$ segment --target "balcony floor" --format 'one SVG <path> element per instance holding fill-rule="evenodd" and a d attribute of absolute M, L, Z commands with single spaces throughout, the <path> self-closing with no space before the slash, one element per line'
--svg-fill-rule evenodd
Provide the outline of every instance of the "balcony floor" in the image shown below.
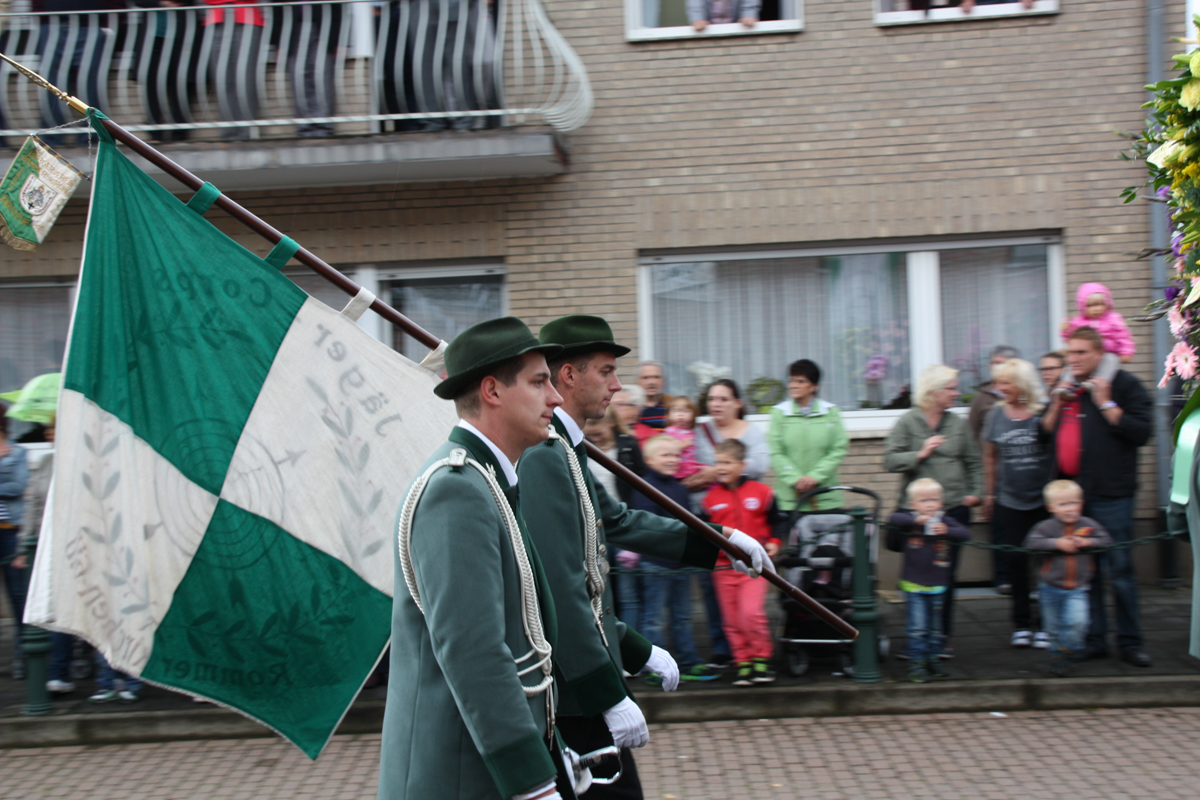
<path fill-rule="evenodd" d="M 566 173 L 568 166 L 565 148 L 556 134 L 544 128 L 511 128 L 488 131 L 452 131 L 421 133 L 401 133 L 318 139 L 279 139 L 226 142 L 169 143 L 155 146 L 177 163 L 224 191 L 278 189 L 440 181 L 477 180 L 548 176 Z M 171 192 L 183 192 L 181 185 L 139 157 L 130 155 L 137 164 Z M 86 148 L 69 147 L 58 150 L 81 169 L 90 170 Z"/>

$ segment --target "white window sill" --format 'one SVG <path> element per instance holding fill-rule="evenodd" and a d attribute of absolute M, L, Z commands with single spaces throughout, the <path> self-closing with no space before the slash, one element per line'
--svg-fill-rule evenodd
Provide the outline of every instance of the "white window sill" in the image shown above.
<path fill-rule="evenodd" d="M 1022 17 L 1055 14 L 1059 13 L 1059 0 L 1035 0 L 1032 8 L 1027 10 L 1018 2 L 995 5 L 977 5 L 970 14 L 965 13 L 958 7 L 931 8 L 927 13 L 923 11 L 908 11 L 876 12 L 875 23 L 880 26 L 906 25 L 949 22 L 966 22 L 1000 18 Z"/>
<path fill-rule="evenodd" d="M 650 41 L 680 39 L 722 38 L 736 36 L 750 36 L 777 33 L 794 33 L 803 31 L 803 20 L 799 19 L 760 21 L 753 28 L 748 28 L 739 23 L 709 25 L 703 32 L 697 32 L 689 26 L 681 26 L 658 28 L 627 28 L 626 35 L 627 41 Z"/>
<path fill-rule="evenodd" d="M 842 422 L 850 440 L 861 439 L 881 439 L 887 436 L 898 419 L 908 413 L 910 409 L 867 409 L 863 410 L 842 411 Z M 749 414 L 745 417 L 767 434 L 770 421 L 770 414 Z M 951 413 L 966 417 L 970 407 L 963 406 L 951 409 Z M 702 421 L 710 417 L 701 417 Z"/>

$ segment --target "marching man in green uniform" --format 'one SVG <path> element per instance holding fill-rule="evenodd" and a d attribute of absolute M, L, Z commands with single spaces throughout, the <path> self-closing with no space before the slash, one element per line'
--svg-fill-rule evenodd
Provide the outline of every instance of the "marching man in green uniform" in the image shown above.
<path fill-rule="evenodd" d="M 562 396 L 562 405 L 555 410 L 550 439 L 525 451 L 518 468 L 522 485 L 538 489 L 522 496 L 522 512 L 545 569 L 557 613 L 558 642 L 555 657 L 559 695 L 558 728 L 568 749 L 582 755 L 613 744 L 621 748 L 621 778 L 611 785 L 592 784 L 587 798 L 642 798 L 642 791 L 630 749 L 646 745 L 649 736 L 644 716 L 631 697 L 622 672 L 636 673 L 644 667 L 662 675 L 665 691 L 676 688 L 680 671 L 671 656 L 616 619 L 613 612 L 613 594 L 606 578 L 608 545 L 692 566 L 713 569 L 719 548 L 676 520 L 625 507 L 592 481 L 582 440 L 585 420 L 602 418 L 612 397 L 622 386 L 616 375 L 616 359 L 630 350 L 614 342 L 609 324 L 598 316 L 572 315 L 545 324 L 538 337 L 543 344 L 563 346 L 560 353 L 548 357 L 554 386 Z M 716 527 L 752 558 L 751 568 L 738 561 L 734 566 L 754 576 L 772 563 L 761 545 L 743 532 Z"/>
<path fill-rule="evenodd" d="M 521 519 L 515 463 L 525 449 L 545 440 L 555 407 L 561 403 L 545 362 L 562 348 L 540 343 L 519 319 L 507 317 L 475 325 L 456 337 L 444 352 L 448 377 L 434 389 L 437 396 L 454 401 L 460 422 L 413 483 L 399 514 L 389 690 L 383 727 L 378 798 L 382 800 L 544 800 L 561 800 L 557 784 L 559 758 L 554 729 L 555 695 L 550 652 L 555 645 L 557 617 L 541 563 Z M 563 793 L 573 796 L 566 781 Z"/>

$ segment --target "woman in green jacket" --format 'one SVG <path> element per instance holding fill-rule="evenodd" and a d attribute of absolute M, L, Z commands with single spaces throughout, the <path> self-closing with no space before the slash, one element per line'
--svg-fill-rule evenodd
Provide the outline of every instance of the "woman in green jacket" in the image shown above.
<path fill-rule="evenodd" d="M 917 407 L 898 419 L 886 441 L 884 466 L 888 471 L 900 473 L 899 504 L 905 506 L 907 485 L 918 478 L 934 478 L 942 487 L 946 514 L 966 526 L 970 521 L 970 508 L 979 505 L 983 479 L 980 453 L 966 419 L 949 411 L 957 405 L 960 395 L 958 371 L 943 365 L 933 365 L 922 371 L 918 382 Z M 948 642 L 951 633 L 954 587 L 959 547 L 952 548 L 951 579 L 945 598 L 943 621 L 946 640 L 942 656 L 949 659 L 953 653 Z"/>
<path fill-rule="evenodd" d="M 807 491 L 838 484 L 837 470 L 848 452 L 848 440 L 838 407 L 817 397 L 821 375 L 820 367 L 809 359 L 800 359 L 789 366 L 788 399 L 772 408 L 768 436 L 773 470 L 776 474 L 775 490 L 778 505 L 782 510 L 791 511 L 797 508 L 797 499 Z M 822 510 L 838 508 L 842 502 L 840 492 L 830 492 L 813 498 L 807 510 Z"/>

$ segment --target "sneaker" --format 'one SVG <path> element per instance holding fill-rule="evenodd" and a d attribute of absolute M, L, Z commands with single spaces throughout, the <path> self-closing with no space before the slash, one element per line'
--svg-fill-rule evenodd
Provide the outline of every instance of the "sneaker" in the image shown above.
<path fill-rule="evenodd" d="M 768 663 L 766 659 L 756 659 L 753 664 L 753 683 L 758 684 L 766 684 L 773 683 L 776 679 L 776 673 L 768 667 Z"/>
<path fill-rule="evenodd" d="M 918 664 L 912 664 L 908 671 L 908 681 L 915 683 L 927 683 L 931 678 L 930 673 L 925 669 L 924 665 Z"/>
<path fill-rule="evenodd" d="M 1012 587 L 1011 584 L 1005 583 L 1006 584 L 1001 584 L 996 587 L 996 591 L 998 594 L 1006 596 L 1011 595 L 1012 591 Z"/>
<path fill-rule="evenodd" d="M 926 672 L 933 678 L 946 678 L 950 677 L 948 672 L 940 666 L 940 661 L 937 659 L 932 659 L 924 665 Z"/>
<path fill-rule="evenodd" d="M 735 679 L 732 684 L 733 686 L 744 687 L 748 687 L 752 686 L 754 682 L 753 677 L 753 667 L 748 661 L 739 663 Z"/>
<path fill-rule="evenodd" d="M 70 682 L 54 679 L 47 681 L 46 686 L 47 691 L 52 694 L 65 694 L 75 691 L 75 684 Z"/>
<path fill-rule="evenodd" d="M 902 661 L 907 661 L 911 658 L 907 651 L 901 650 L 893 654 L 895 658 Z"/>
<path fill-rule="evenodd" d="M 955 657 L 953 648 L 949 644 L 943 645 L 942 651 L 938 654 L 938 658 L 945 660 L 949 660 Z"/>
<path fill-rule="evenodd" d="M 650 686 L 661 686 L 663 681 L 661 674 L 651 672 L 646 674 L 645 679 L 646 684 Z"/>
<path fill-rule="evenodd" d="M 117 694 L 118 700 L 123 703 L 132 703 L 136 702 L 140 699 L 137 692 L 126 689 L 124 689 Z"/>
<path fill-rule="evenodd" d="M 109 702 L 117 698 L 118 694 L 115 690 L 109 689 L 107 690 L 101 689 L 88 698 L 88 702 L 93 703 L 104 703 Z"/>
<path fill-rule="evenodd" d="M 1033 642 L 1033 636 L 1031 632 L 1027 630 L 1018 630 L 1012 634 L 1010 643 L 1012 647 L 1019 648 L 1025 648 L 1030 647 Z"/>
<path fill-rule="evenodd" d="M 718 676 L 716 672 L 705 665 L 701 664 L 697 664 L 681 673 L 680 679 L 684 681 L 708 681 L 715 680 Z"/>
<path fill-rule="evenodd" d="M 1048 633 L 1043 631 L 1039 631 L 1034 634 L 1032 648 L 1044 650 L 1050 648 L 1050 637 Z"/>
<path fill-rule="evenodd" d="M 713 654 L 713 656 L 706 665 L 708 668 L 716 670 L 725 670 L 733 665 L 733 660 L 731 656 L 723 653 Z"/>

